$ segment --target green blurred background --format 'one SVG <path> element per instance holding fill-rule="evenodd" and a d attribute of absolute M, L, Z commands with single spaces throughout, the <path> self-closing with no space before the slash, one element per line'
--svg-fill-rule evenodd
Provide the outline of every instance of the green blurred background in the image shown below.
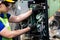
<path fill-rule="evenodd" d="M 48 2 L 49 10 L 48 8 L 48 13 L 49 17 L 50 17 L 55 14 L 56 11 L 60 9 L 60 0 L 47 0 Z"/>

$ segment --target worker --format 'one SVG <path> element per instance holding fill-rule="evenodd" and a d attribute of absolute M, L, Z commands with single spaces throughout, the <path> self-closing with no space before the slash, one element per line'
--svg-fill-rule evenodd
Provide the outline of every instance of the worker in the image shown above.
<path fill-rule="evenodd" d="M 9 25 L 9 22 L 11 22 L 15 23 L 20 22 L 28 17 L 33 13 L 31 12 L 38 11 L 36 10 L 30 9 L 30 10 L 23 14 L 21 14 L 17 16 L 13 16 L 8 13 L 7 13 L 11 7 L 12 3 L 14 3 L 14 1 L 12 0 L 2 0 L 4 1 L 0 1 L 0 40 L 14 40 L 12 38 L 22 34 L 27 32 L 31 30 L 32 28 L 33 30 L 33 26 L 32 25 L 28 25 L 26 28 L 19 30 L 21 29 L 17 30 L 11 31 L 11 29 Z"/>

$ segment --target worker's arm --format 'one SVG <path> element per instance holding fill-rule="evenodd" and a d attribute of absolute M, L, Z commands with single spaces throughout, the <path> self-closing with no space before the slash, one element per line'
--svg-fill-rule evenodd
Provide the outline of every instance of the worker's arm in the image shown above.
<path fill-rule="evenodd" d="M 19 30 L 11 31 L 7 30 L 9 29 L 4 28 L 0 33 L 1 36 L 8 38 L 12 38 L 22 34 L 27 32 L 31 29 L 28 27 L 27 28 Z"/>
<path fill-rule="evenodd" d="M 19 22 L 25 19 L 31 15 L 32 14 L 32 10 L 29 10 L 28 12 L 21 14 L 17 16 L 12 16 L 9 18 L 9 22 Z"/>

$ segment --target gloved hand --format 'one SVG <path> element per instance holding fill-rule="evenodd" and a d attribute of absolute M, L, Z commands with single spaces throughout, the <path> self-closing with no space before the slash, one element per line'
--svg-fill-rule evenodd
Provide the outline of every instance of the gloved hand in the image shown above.
<path fill-rule="evenodd" d="M 33 5 L 33 6 L 29 8 L 32 9 L 32 12 L 39 12 L 37 11 L 42 10 L 42 8 L 38 3 L 37 5 Z"/>
<path fill-rule="evenodd" d="M 33 24 L 29 24 L 28 27 L 30 27 L 31 31 L 35 30 L 36 28 L 36 24 L 31 25 Z"/>
<path fill-rule="evenodd" d="M 33 24 L 24 24 L 23 23 L 22 28 L 30 27 L 31 32 L 32 31 L 36 29 L 36 27 L 37 29 L 36 24 L 31 25 Z"/>

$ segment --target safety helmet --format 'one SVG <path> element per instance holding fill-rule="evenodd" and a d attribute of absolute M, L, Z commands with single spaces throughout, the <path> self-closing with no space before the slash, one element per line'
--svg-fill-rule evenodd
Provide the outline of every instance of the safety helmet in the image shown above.
<path fill-rule="evenodd" d="M 16 0 L 0 0 L 0 4 L 1 3 L 5 4 L 6 7 L 10 5 L 9 3 L 15 4 Z"/>
<path fill-rule="evenodd" d="M 16 2 L 15 1 L 11 0 L 4 0 L 4 1 L 12 3 Z"/>

